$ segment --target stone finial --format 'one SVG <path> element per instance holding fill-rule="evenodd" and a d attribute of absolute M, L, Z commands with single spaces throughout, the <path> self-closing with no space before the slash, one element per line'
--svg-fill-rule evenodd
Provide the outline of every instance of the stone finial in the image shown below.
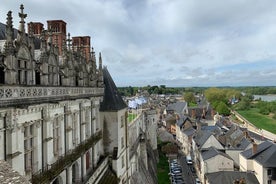
<path fill-rule="evenodd" d="M 67 48 L 66 41 L 67 40 L 63 39 L 62 44 L 62 55 L 65 56 L 66 56 Z"/>
<path fill-rule="evenodd" d="M 7 14 L 6 30 L 6 39 L 7 41 L 11 41 L 12 42 L 14 34 L 13 27 L 12 22 L 13 24 L 12 17 L 12 13 L 10 10 Z"/>
<path fill-rule="evenodd" d="M 71 45 L 72 39 L 70 37 L 70 33 L 68 33 L 67 40 L 66 38 L 68 49 L 68 50 L 72 50 L 71 49 L 72 43 Z"/>
<path fill-rule="evenodd" d="M 46 30 L 43 29 L 40 35 L 41 45 L 41 49 L 44 53 L 47 49 L 46 38 Z"/>
<path fill-rule="evenodd" d="M 30 22 L 29 25 L 29 36 L 32 37 L 33 37 L 34 33 L 34 26 L 33 22 Z"/>
<path fill-rule="evenodd" d="M 19 14 L 20 19 L 21 18 L 19 27 L 19 31 L 22 31 L 20 32 L 25 33 L 25 21 L 24 20 L 27 16 L 27 14 L 24 14 L 24 10 L 23 12 L 24 8 L 23 4 L 22 3 L 20 7 L 21 11 Z"/>
<path fill-rule="evenodd" d="M 10 10 L 7 14 L 6 33 L 5 31 L 6 39 L 6 41 L 4 47 L 5 49 L 5 53 L 8 54 L 13 54 L 14 50 L 13 40 L 14 34 L 14 32 L 12 22 L 13 22 L 12 19 L 12 13 Z"/>
<path fill-rule="evenodd" d="M 48 31 L 48 37 L 47 42 L 48 44 L 52 44 L 53 42 L 53 35 L 51 27 Z"/>
<path fill-rule="evenodd" d="M 99 70 L 102 70 L 102 62 L 101 51 L 99 54 Z"/>

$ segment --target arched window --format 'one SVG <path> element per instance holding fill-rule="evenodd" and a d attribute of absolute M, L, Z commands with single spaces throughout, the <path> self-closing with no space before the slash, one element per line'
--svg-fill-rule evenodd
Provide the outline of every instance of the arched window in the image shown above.
<path fill-rule="evenodd" d="M 89 170 L 90 166 L 90 154 L 89 150 L 86 154 L 86 170 Z"/>
<path fill-rule="evenodd" d="M 28 65 L 26 60 L 18 60 L 18 80 L 19 84 L 23 84 L 24 85 L 28 84 Z"/>
<path fill-rule="evenodd" d="M 3 68 L 0 64 L 0 84 L 4 84 L 5 82 L 5 77 L 4 66 Z"/>

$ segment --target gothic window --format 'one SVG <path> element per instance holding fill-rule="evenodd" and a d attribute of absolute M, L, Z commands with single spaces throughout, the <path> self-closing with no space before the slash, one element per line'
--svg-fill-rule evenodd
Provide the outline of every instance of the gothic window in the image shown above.
<path fill-rule="evenodd" d="M 90 154 L 89 150 L 86 154 L 86 169 L 87 171 L 90 167 Z"/>
<path fill-rule="evenodd" d="M 41 80 L 40 73 L 41 72 L 37 71 L 35 73 L 35 80 L 36 78 L 35 82 L 36 80 L 36 85 L 40 85 L 41 84 Z"/>
<path fill-rule="evenodd" d="M 73 119 L 72 117 L 73 121 L 73 128 L 72 126 L 73 130 L 73 135 L 72 133 L 73 137 L 73 144 L 76 145 L 78 140 L 78 134 L 77 136 L 78 130 L 78 125 L 77 116 L 75 112 L 73 115 Z"/>
<path fill-rule="evenodd" d="M 123 169 L 125 165 L 124 155 L 122 155 L 122 165 L 121 163 L 122 167 Z"/>
<path fill-rule="evenodd" d="M 19 84 L 27 84 L 27 72 L 28 74 L 27 70 L 28 72 L 27 61 L 25 60 L 18 60 L 18 80 Z"/>
<path fill-rule="evenodd" d="M 0 84 L 4 84 L 5 82 L 5 76 L 4 67 L 0 66 Z"/>
<path fill-rule="evenodd" d="M 25 170 L 26 172 L 30 172 L 34 170 L 35 169 L 34 166 L 35 161 L 34 161 L 35 143 L 34 141 L 35 135 L 34 131 L 35 132 L 34 128 L 35 128 L 34 124 L 31 125 L 24 128 L 24 156 Z"/>
<path fill-rule="evenodd" d="M 89 138 L 91 134 L 90 125 L 89 111 L 87 110 L 85 110 L 85 124 L 86 134 L 86 138 Z"/>
<path fill-rule="evenodd" d="M 53 148 L 54 154 L 55 156 L 59 156 L 60 152 L 61 154 L 60 145 L 61 147 L 60 143 L 61 141 L 60 138 L 61 140 L 60 133 L 60 124 L 58 120 L 58 118 L 55 118 L 53 122 Z"/>
<path fill-rule="evenodd" d="M 124 147 L 124 137 L 121 137 L 121 149 L 125 148 Z"/>
<path fill-rule="evenodd" d="M 124 125 L 124 116 L 121 116 L 121 129 Z"/>
<path fill-rule="evenodd" d="M 49 85 L 58 85 L 58 64 L 56 63 L 56 59 L 55 57 L 51 55 L 49 59 L 48 66 L 48 81 Z"/>

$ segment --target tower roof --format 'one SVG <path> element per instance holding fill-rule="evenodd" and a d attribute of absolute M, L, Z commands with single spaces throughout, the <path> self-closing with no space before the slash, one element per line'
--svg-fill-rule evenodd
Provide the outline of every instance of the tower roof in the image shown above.
<path fill-rule="evenodd" d="M 117 88 L 109 72 L 105 66 L 103 69 L 103 75 L 105 87 L 104 96 L 103 101 L 100 106 L 100 111 L 117 111 L 126 108 L 127 106 L 123 100 L 121 96 L 118 92 Z"/>

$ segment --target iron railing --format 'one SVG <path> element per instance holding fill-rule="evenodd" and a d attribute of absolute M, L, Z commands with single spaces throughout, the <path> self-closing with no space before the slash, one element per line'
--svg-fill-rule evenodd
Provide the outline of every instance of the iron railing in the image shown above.
<path fill-rule="evenodd" d="M 80 143 L 75 149 L 68 152 L 64 155 L 59 157 L 59 159 L 54 163 L 50 165 L 47 165 L 42 171 L 42 169 L 36 173 L 35 172 L 32 176 L 31 183 L 35 184 L 42 183 L 48 183 L 56 177 L 68 166 L 72 164 L 80 157 L 89 149 L 102 138 L 102 131 L 98 131 L 88 139 L 83 142 Z"/>

